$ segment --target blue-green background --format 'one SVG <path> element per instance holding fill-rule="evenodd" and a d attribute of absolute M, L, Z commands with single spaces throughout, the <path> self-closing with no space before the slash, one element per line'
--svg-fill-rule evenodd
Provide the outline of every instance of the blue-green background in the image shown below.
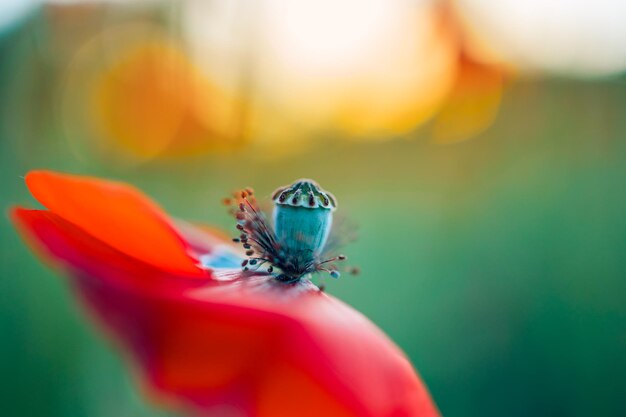
<path fill-rule="evenodd" d="M 557 79 L 519 80 L 508 86 L 495 124 L 482 135 L 460 144 L 444 146 L 429 143 L 428 126 L 406 139 L 371 144 L 322 138 L 309 150 L 286 158 L 272 159 L 249 154 L 200 156 L 178 162 L 144 164 L 130 168 L 75 158 L 68 147 L 55 118 L 58 105 L 50 85 L 54 80 L 30 46 L 32 28 L 18 27 L 2 34 L 0 43 L 0 201 L 3 209 L 12 204 L 33 205 L 21 177 L 28 169 L 46 168 L 120 179 L 139 186 L 177 217 L 233 228 L 219 200 L 234 188 L 250 185 L 266 196 L 276 187 L 300 177 L 313 177 L 338 197 L 342 211 L 359 225 L 359 240 L 345 251 L 364 272 L 329 284 L 327 290 L 366 314 L 398 343 L 419 370 L 444 416 L 508 417 L 525 416 L 626 416 L 626 80 L 622 77 L 592 82 Z M 145 404 L 117 354 L 85 320 L 63 280 L 38 262 L 17 236 L 5 216 L 0 224 L 0 414 L 4 416 L 140 416 L 165 415 Z"/>

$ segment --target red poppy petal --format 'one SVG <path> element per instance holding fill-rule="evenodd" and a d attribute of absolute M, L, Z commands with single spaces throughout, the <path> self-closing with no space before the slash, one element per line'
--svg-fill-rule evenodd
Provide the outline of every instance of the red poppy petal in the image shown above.
<path fill-rule="evenodd" d="M 47 208 L 61 217 L 75 224 L 96 238 L 118 250 L 157 267 L 177 273 L 200 276 L 205 276 L 204 271 L 198 268 L 196 260 L 191 258 L 186 244 L 162 209 L 139 191 L 126 184 L 86 177 L 63 174 L 46 171 L 31 171 L 26 177 L 26 182 L 33 196 Z"/>
<path fill-rule="evenodd" d="M 214 288 L 194 290 L 189 297 L 209 303 L 247 307 L 286 319 L 281 324 L 282 345 L 275 349 L 281 360 L 275 360 L 256 391 L 259 415 L 276 416 L 359 415 L 366 416 L 437 416 L 438 412 L 423 384 L 404 355 L 381 331 L 362 315 L 342 302 L 317 291 L 316 287 L 275 285 L 258 278 L 260 284 L 241 285 L 236 291 L 220 292 Z M 318 394 L 313 403 L 307 398 L 313 391 Z M 289 396 L 289 401 L 282 399 Z"/>
<path fill-rule="evenodd" d="M 252 277 L 221 284 L 212 280 L 200 287 L 197 280 L 182 280 L 125 255 L 88 236 L 78 228 L 51 213 L 18 209 L 13 216 L 26 233 L 57 260 L 69 267 L 86 304 L 117 343 L 129 352 L 154 392 L 167 395 L 205 415 L 228 415 L 225 410 L 231 410 L 232 414 L 262 417 L 311 416 L 418 416 L 431 417 L 439 415 L 425 388 L 404 356 L 376 327 L 356 311 L 307 284 L 283 285 L 267 277 Z M 157 285 L 140 285 L 155 281 Z"/>
<path fill-rule="evenodd" d="M 136 259 L 123 253 L 92 236 L 79 227 L 56 214 L 46 210 L 32 210 L 17 207 L 13 209 L 10 214 L 14 223 L 22 235 L 39 255 L 59 266 L 84 275 L 97 277 L 102 280 L 109 280 L 123 285 L 135 287 L 139 290 L 146 291 L 156 291 L 162 287 L 169 291 L 173 288 L 192 288 L 202 284 L 206 281 L 185 275 L 177 275 L 160 269 Z M 207 272 L 205 276 L 207 281 L 211 278 Z M 108 273 L 113 271 L 117 273 Z"/>

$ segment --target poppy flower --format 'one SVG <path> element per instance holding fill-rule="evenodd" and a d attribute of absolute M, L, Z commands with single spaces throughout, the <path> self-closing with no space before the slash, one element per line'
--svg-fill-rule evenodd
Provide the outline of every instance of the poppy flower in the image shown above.
<path fill-rule="evenodd" d="M 312 181 L 300 181 L 275 193 L 275 225 L 266 221 L 249 190 L 231 201 L 241 233 L 239 240 L 251 253 L 245 254 L 220 231 L 175 220 L 139 191 L 123 183 L 37 170 L 26 175 L 26 183 L 33 195 L 48 210 L 12 209 L 11 217 L 23 236 L 39 254 L 63 270 L 87 311 L 129 360 L 147 394 L 196 415 L 273 417 L 292 416 L 399 416 L 431 417 L 439 414 L 426 389 L 405 355 L 374 325 L 355 310 L 319 289 L 307 278 L 311 272 L 337 270 L 333 263 L 343 258 L 324 260 L 326 248 L 333 245 L 327 234 L 336 200 Z M 291 244 L 260 242 L 265 238 L 277 239 L 280 234 L 290 235 Z"/>

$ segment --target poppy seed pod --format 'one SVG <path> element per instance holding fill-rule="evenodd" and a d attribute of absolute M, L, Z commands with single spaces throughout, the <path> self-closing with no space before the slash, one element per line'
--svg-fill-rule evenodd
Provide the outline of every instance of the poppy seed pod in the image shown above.
<path fill-rule="evenodd" d="M 336 207 L 334 198 L 320 188 L 318 184 L 311 180 L 301 179 L 288 187 L 284 187 L 275 192 L 273 200 L 275 204 L 273 215 L 276 235 L 285 257 L 294 259 L 302 264 L 312 262 L 322 251 L 327 241 L 332 226 L 333 214 Z"/>

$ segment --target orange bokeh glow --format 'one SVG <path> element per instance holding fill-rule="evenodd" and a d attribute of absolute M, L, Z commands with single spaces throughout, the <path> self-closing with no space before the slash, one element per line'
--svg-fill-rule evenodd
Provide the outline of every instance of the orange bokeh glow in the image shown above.
<path fill-rule="evenodd" d="M 475 62 L 465 57 L 461 57 L 458 74 L 452 91 L 434 120 L 433 129 L 433 141 L 440 144 L 458 142 L 476 136 L 490 126 L 495 119 L 500 105 L 505 78 L 505 72 L 497 66 L 490 66 Z"/>
<path fill-rule="evenodd" d="M 110 140 L 124 150 L 140 158 L 162 155 L 174 156 L 185 155 L 211 148 L 224 148 L 236 144 L 236 104 L 198 71 L 182 51 L 170 44 L 159 42 L 147 42 L 130 48 L 103 70 L 96 79 L 93 86 L 93 117 L 103 137 Z"/>

